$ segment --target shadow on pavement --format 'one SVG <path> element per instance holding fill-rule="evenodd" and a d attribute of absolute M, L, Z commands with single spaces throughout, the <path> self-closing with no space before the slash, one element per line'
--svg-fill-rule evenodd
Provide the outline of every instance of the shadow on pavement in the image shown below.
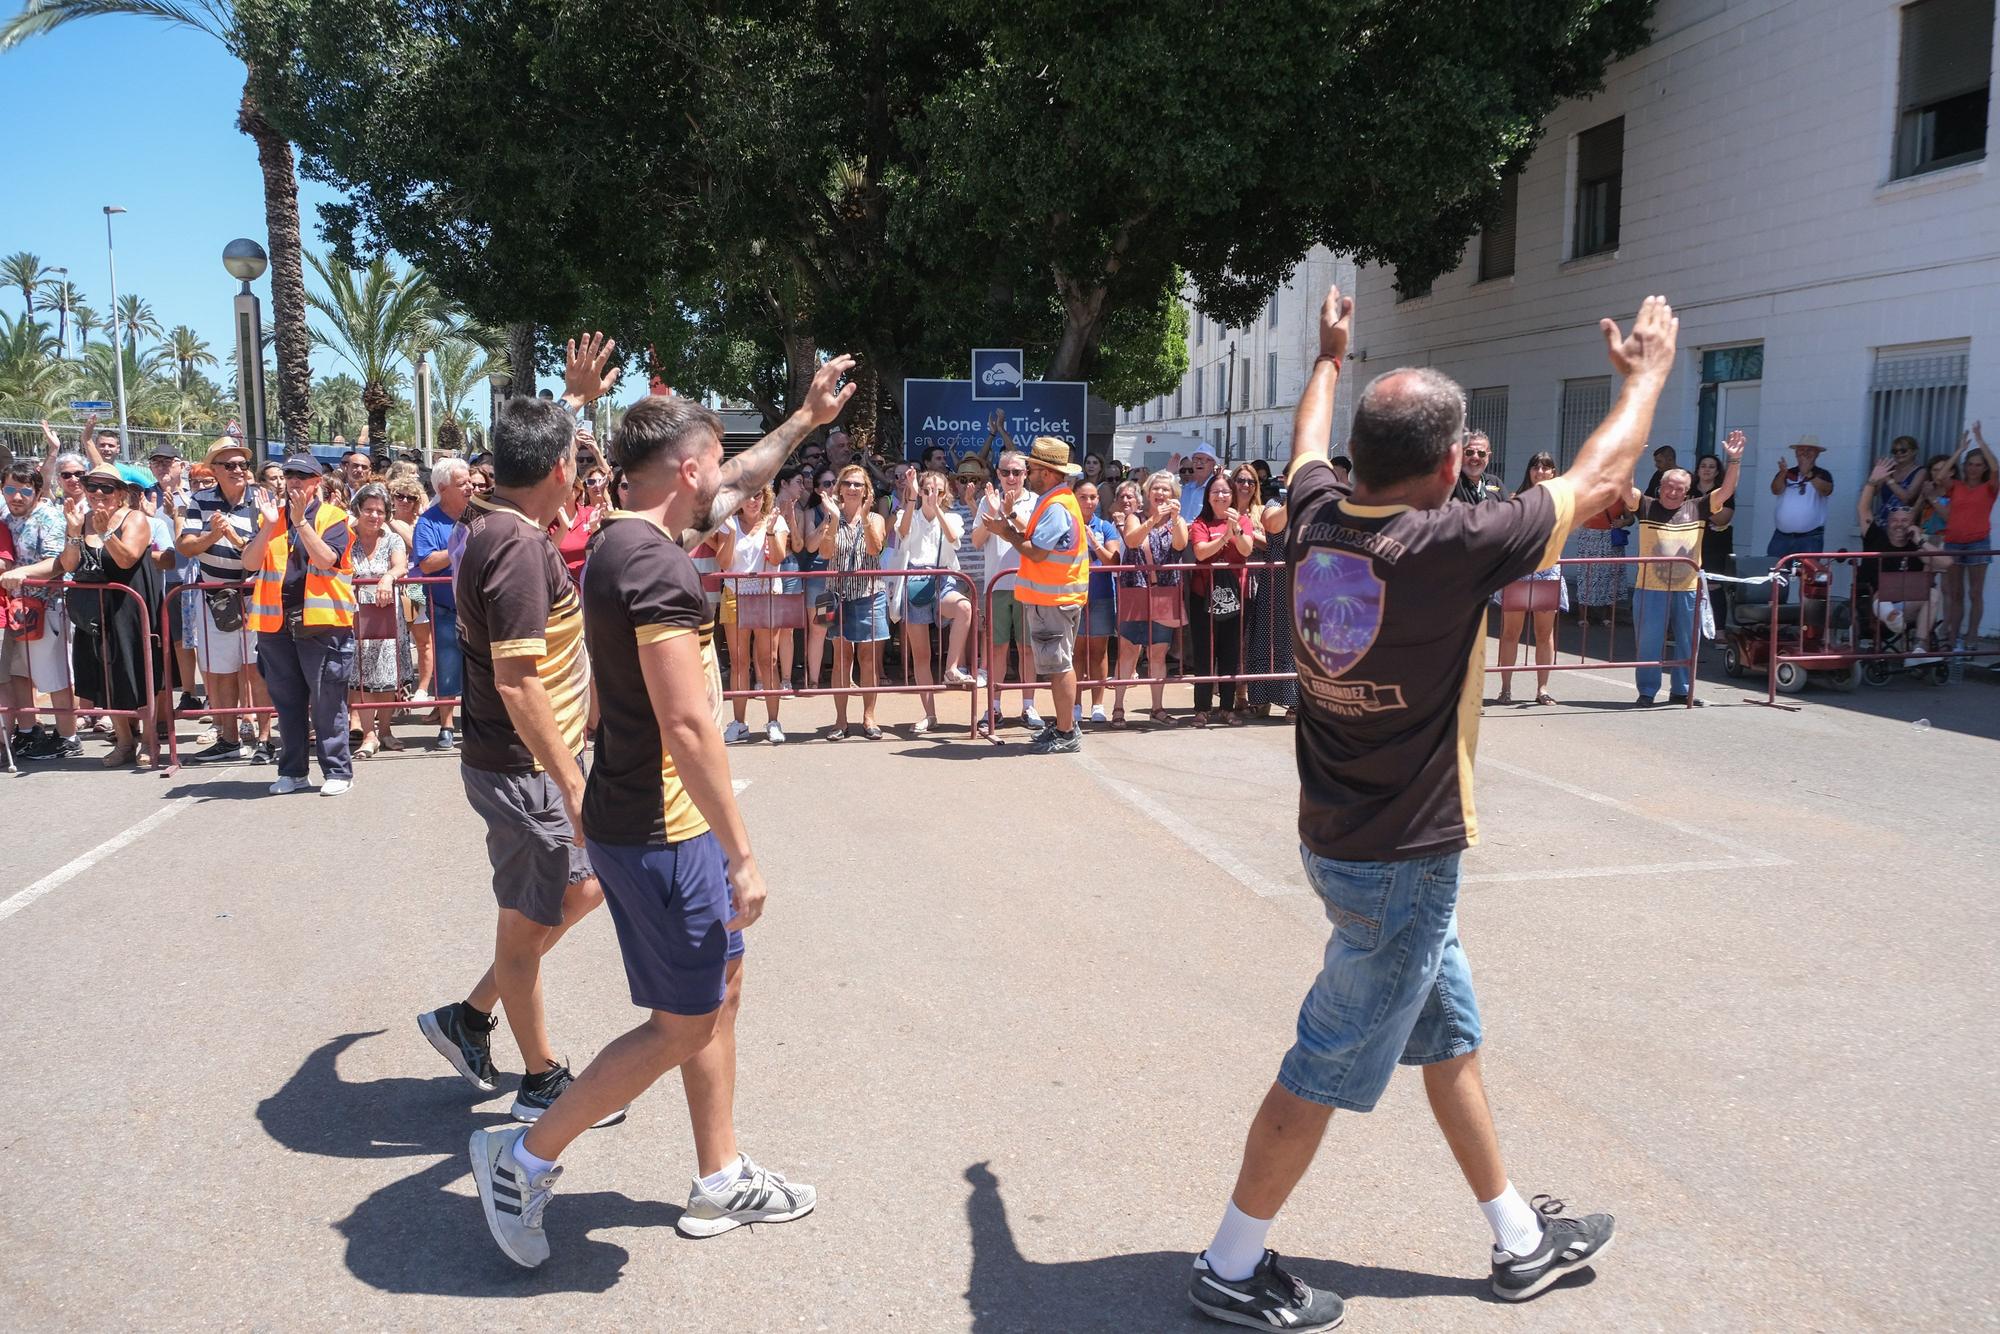
<path fill-rule="evenodd" d="M 1042 1263 L 1026 1259 L 1017 1247 L 996 1176 L 983 1161 L 963 1173 L 972 1186 L 966 1208 L 974 1253 L 966 1298 L 976 1334 L 1026 1334 L 1052 1330 L 1210 1330 L 1221 1328 L 1192 1310 L 1186 1295 L 1193 1251 L 1150 1252 L 1079 1261 Z M 1286 1256 L 1284 1266 L 1312 1285 L 1333 1290 L 1350 1299 L 1442 1296 L 1494 1301 L 1481 1280 Z"/>
<path fill-rule="evenodd" d="M 343 1159 L 439 1158 L 430 1165 L 369 1195 L 334 1226 L 347 1240 L 346 1264 L 357 1279 L 385 1292 L 477 1297 L 607 1291 L 619 1281 L 631 1254 L 621 1246 L 591 1238 L 590 1230 L 617 1227 L 671 1228 L 682 1212 L 677 1205 L 635 1201 L 611 1191 L 555 1196 L 545 1220 L 553 1258 L 539 1270 L 524 1270 L 505 1258 L 492 1242 L 471 1186 L 466 1142 L 475 1126 L 506 1123 L 499 1112 L 475 1109 L 487 1100 L 455 1076 L 431 1078 L 394 1077 L 356 1084 L 341 1080 L 335 1062 L 351 1045 L 385 1030 L 340 1035 L 314 1050 L 281 1089 L 257 1105 L 258 1121 L 275 1141 L 296 1152 Z M 467 1194 L 446 1189 L 463 1181 Z"/>

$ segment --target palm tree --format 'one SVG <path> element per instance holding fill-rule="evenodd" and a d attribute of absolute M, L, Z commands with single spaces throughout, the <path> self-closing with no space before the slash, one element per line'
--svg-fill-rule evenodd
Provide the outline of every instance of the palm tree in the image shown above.
<path fill-rule="evenodd" d="M 352 377 L 343 373 L 321 379 L 313 388 L 313 439 L 330 442 L 336 435 L 353 440 L 364 422 L 361 403 L 362 385 Z"/>
<path fill-rule="evenodd" d="M 187 325 L 173 327 L 165 336 L 166 349 L 178 368 L 177 385 L 184 393 L 190 390 L 197 366 L 215 366 L 219 364 L 206 343 Z"/>
<path fill-rule="evenodd" d="M 296 175 L 291 144 L 270 125 L 251 93 L 248 68 L 237 120 L 238 128 L 255 141 L 263 177 L 274 326 L 277 342 L 279 410 L 287 443 L 304 443 L 308 435 L 311 374 Z M 151 18 L 207 34 L 240 56 L 236 17 L 230 0 L 26 0 L 20 12 L 0 26 L 0 52 L 71 21 L 105 15 L 127 15 Z"/>
<path fill-rule="evenodd" d="M 114 349 L 110 342 L 90 346 L 82 356 L 80 386 L 90 398 L 110 400 L 116 395 L 115 355 L 123 364 L 124 399 L 127 421 L 136 426 L 164 426 L 171 423 L 180 394 L 169 371 L 172 362 L 162 349 L 153 349 L 141 354 L 129 348 Z"/>
<path fill-rule="evenodd" d="M 71 395 L 76 379 L 76 366 L 58 358 L 55 341 L 45 326 L 25 313 L 17 319 L 0 312 L 0 416 L 16 419 L 32 419 L 58 412 Z"/>
<path fill-rule="evenodd" d="M 39 285 L 41 310 L 58 314 L 57 335 L 64 355 L 67 355 L 67 326 L 75 323 L 75 313 L 83 304 L 82 293 L 73 282 L 63 278 L 50 278 Z"/>
<path fill-rule="evenodd" d="M 35 294 L 45 280 L 53 273 L 53 269 L 43 265 L 39 257 L 23 250 L 0 260 L 0 281 L 21 291 L 24 301 L 24 315 L 32 316 L 36 308 Z"/>
<path fill-rule="evenodd" d="M 137 342 L 140 335 L 155 339 L 161 337 L 163 332 L 156 315 L 149 303 L 136 294 L 127 294 L 119 298 L 118 305 L 119 320 L 122 324 L 128 350 L 132 355 L 137 356 Z"/>
<path fill-rule="evenodd" d="M 456 450 L 462 446 L 464 423 L 476 421 L 465 407 L 465 399 L 497 366 L 494 356 L 495 338 L 487 331 L 468 326 L 461 336 L 447 339 L 437 347 L 435 366 L 439 397 L 437 416 L 437 446 Z"/>
<path fill-rule="evenodd" d="M 78 334 L 79 355 L 88 347 L 90 330 L 104 328 L 101 318 L 93 308 L 79 301 L 70 308 L 70 319 Z"/>
<path fill-rule="evenodd" d="M 308 305 L 326 320 L 329 328 L 311 328 L 312 341 L 342 356 L 363 382 L 362 402 L 367 414 L 370 444 L 385 442 L 388 416 L 405 377 L 398 363 L 408 358 L 412 338 L 425 339 L 430 325 L 451 322 L 453 310 L 424 273 L 414 269 L 399 274 L 385 257 L 376 257 L 365 269 L 350 269 L 310 254 L 306 256 L 325 290 L 307 292 Z"/>

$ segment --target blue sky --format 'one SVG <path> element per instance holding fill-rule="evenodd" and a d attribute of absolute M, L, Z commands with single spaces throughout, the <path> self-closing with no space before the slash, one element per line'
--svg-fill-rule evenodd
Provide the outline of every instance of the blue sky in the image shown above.
<path fill-rule="evenodd" d="M 184 322 L 206 338 L 222 365 L 210 373 L 226 386 L 233 339 L 231 309 L 237 285 L 221 268 L 221 249 L 239 235 L 266 242 L 261 177 L 253 142 L 235 128 L 244 70 L 219 43 L 204 35 L 139 18 L 82 19 L 0 55 L 0 123 L 13 127 L 0 141 L 0 256 L 27 249 L 50 265 L 64 265 L 92 308 L 108 315 L 110 302 L 102 205 L 123 205 L 129 212 L 114 219 L 119 291 L 144 295 L 165 329 Z M 319 250 L 316 205 L 336 196 L 321 185 L 301 180 L 301 222 L 306 246 Z M 347 369 L 334 352 L 314 349 L 315 378 Z M 19 291 L 0 291 L 0 309 L 19 314 Z M 269 324 L 269 279 L 256 283 Z M 471 406 L 483 416 L 487 408 L 482 391 Z M 0 0 L 12 12 L 21 0 Z"/>

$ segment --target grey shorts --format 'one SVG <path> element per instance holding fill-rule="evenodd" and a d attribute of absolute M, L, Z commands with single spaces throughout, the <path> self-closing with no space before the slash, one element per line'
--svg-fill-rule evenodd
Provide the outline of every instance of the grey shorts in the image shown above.
<path fill-rule="evenodd" d="M 1036 673 L 1043 675 L 1063 674 L 1072 670 L 1074 645 L 1084 610 L 1081 605 L 1047 606 L 1036 604 L 1022 604 Z"/>
<path fill-rule="evenodd" d="M 559 790 L 545 771 L 517 774 L 489 772 L 461 764 L 461 776 L 470 805 L 485 820 L 495 899 L 502 909 L 513 909 L 539 925 L 560 926 L 566 888 L 594 875 L 585 849 L 572 841 L 572 831 Z"/>

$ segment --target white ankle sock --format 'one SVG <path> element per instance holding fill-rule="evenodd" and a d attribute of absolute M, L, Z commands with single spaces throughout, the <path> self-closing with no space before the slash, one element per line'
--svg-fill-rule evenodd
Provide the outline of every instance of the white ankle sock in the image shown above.
<path fill-rule="evenodd" d="M 1244 1213 L 1230 1201 L 1218 1230 L 1205 1253 L 1211 1270 L 1219 1277 L 1231 1281 L 1239 1281 L 1250 1276 L 1263 1256 L 1266 1238 L 1273 1221 L 1255 1219 Z"/>
<path fill-rule="evenodd" d="M 552 1169 L 555 1165 L 555 1161 L 539 1158 L 525 1148 L 525 1134 L 515 1144 L 512 1151 L 516 1162 L 531 1179 Z"/>
<path fill-rule="evenodd" d="M 714 1173 L 701 1179 L 702 1189 L 711 1194 L 716 1194 L 738 1180 L 742 1174 L 743 1159 L 739 1153 L 728 1165 Z"/>
<path fill-rule="evenodd" d="M 1479 1206 L 1493 1232 L 1496 1247 L 1519 1257 L 1531 1254 L 1541 1242 L 1543 1231 L 1540 1217 L 1509 1182 L 1504 1192 L 1493 1200 L 1480 1202 Z"/>

